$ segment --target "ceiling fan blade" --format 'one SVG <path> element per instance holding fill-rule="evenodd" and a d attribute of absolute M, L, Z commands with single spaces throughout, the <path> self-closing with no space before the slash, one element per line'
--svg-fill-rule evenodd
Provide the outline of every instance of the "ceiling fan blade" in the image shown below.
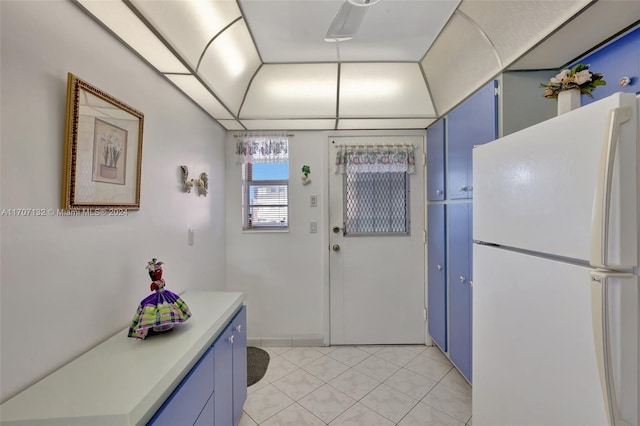
<path fill-rule="evenodd" d="M 329 42 L 344 41 L 352 39 L 356 34 L 366 12 L 367 8 L 354 6 L 350 1 L 345 1 L 340 7 L 329 27 L 324 40 Z"/>

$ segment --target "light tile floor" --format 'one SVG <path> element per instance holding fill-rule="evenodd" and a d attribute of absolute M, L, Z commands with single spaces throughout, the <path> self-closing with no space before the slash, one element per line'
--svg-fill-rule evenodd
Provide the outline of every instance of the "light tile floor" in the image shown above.
<path fill-rule="evenodd" d="M 393 425 L 406 426 L 422 426 L 443 425 L 460 426 L 471 425 L 471 387 L 437 347 L 415 346 L 334 346 L 330 347 L 262 347 L 270 354 L 270 363 L 264 378 L 249 388 L 240 426 L 277 426 L 336 425 L 381 426 Z"/>

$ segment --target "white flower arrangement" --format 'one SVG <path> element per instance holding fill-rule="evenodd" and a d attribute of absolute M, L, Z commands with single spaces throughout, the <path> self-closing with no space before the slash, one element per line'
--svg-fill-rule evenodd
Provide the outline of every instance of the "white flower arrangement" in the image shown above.
<path fill-rule="evenodd" d="M 541 83 L 540 87 L 545 88 L 544 97 L 547 98 L 556 99 L 559 92 L 574 89 L 580 90 L 581 94 L 585 94 L 592 97 L 591 92 L 598 86 L 606 85 L 606 81 L 603 78 L 603 74 L 599 73 L 592 73 L 589 69 L 590 65 L 580 63 L 569 69 L 564 69 L 554 77 L 552 77 L 548 83 Z"/>
<path fill-rule="evenodd" d="M 103 156 L 105 166 L 116 168 L 120 155 L 122 151 L 122 143 L 119 136 L 113 133 L 109 133 L 106 137 L 101 135 L 101 141 L 103 144 Z"/>

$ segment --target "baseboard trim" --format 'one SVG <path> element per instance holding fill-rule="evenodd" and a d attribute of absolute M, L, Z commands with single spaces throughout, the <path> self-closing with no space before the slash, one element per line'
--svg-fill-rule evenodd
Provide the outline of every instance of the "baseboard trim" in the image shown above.
<path fill-rule="evenodd" d="M 248 338 L 246 343 L 250 346 L 263 347 L 321 347 L 326 346 L 321 338 L 315 339 L 301 339 L 293 338 L 289 339 L 275 338 L 262 338 L 260 339 Z"/>

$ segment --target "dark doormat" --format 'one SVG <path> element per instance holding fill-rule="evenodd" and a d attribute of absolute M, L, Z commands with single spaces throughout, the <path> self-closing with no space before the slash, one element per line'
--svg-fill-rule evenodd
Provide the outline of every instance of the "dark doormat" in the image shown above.
<path fill-rule="evenodd" d="M 247 386 L 250 386 L 262 379 L 266 372 L 270 359 L 269 354 L 262 349 L 254 347 L 247 347 L 247 366 L 248 370 L 247 377 Z"/>

